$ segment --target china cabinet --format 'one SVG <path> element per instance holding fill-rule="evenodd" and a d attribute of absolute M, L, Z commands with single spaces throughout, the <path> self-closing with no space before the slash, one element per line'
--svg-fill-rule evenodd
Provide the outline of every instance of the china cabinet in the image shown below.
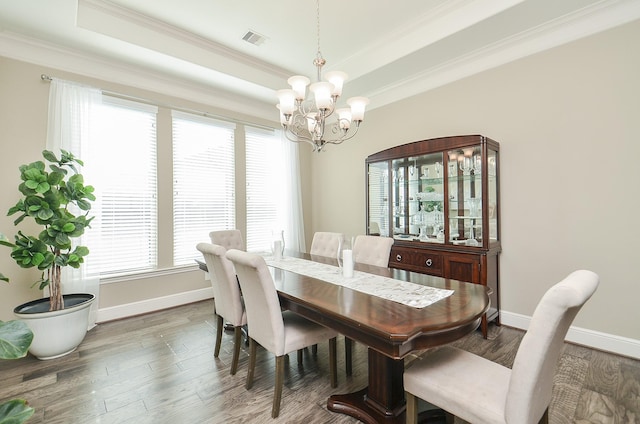
<path fill-rule="evenodd" d="M 481 328 L 486 338 L 488 322 L 495 320 L 499 325 L 499 254 L 501 250 L 499 212 L 499 143 L 481 135 L 463 135 L 430 139 L 401 145 L 373 154 L 366 159 L 367 205 L 367 233 L 393 237 L 395 241 L 390 254 L 389 266 L 401 269 L 485 285 L 490 288 L 491 308 L 483 318 Z"/>

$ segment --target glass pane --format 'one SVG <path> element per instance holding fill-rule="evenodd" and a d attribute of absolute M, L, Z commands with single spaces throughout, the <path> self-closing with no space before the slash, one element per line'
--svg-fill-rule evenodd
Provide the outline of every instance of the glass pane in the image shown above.
<path fill-rule="evenodd" d="M 204 117 L 174 112 L 172 121 L 173 133 L 173 235 L 173 266 L 194 264 L 194 259 L 203 256 L 195 247 L 200 241 L 209 241 L 209 231 L 235 228 L 235 181 L 234 158 L 234 126 Z"/>
<path fill-rule="evenodd" d="M 368 178 L 369 226 L 369 234 L 373 235 L 390 236 L 389 228 L 389 220 L 388 216 L 389 200 L 388 185 L 389 171 L 388 162 L 369 163 L 368 172 Z"/>
<path fill-rule="evenodd" d="M 409 239 L 430 242 L 443 243 L 445 239 L 444 230 L 444 173 L 442 152 L 419 156 L 399 159 L 392 161 L 393 185 L 392 193 L 394 212 L 394 236 L 399 239 Z"/>
<path fill-rule="evenodd" d="M 483 229 L 482 216 L 482 158 L 480 146 L 476 146 L 467 148 L 448 151 L 449 195 L 449 217 L 450 241 L 454 244 L 460 244 L 468 246 L 482 246 L 482 233 Z"/>
<path fill-rule="evenodd" d="M 408 236 L 409 228 L 408 229 L 407 210 L 407 188 L 405 176 L 406 164 L 406 158 L 401 159 L 397 159 L 392 162 L 392 215 L 393 235 Z"/>
<path fill-rule="evenodd" d="M 443 243 L 445 239 L 444 212 L 444 180 L 443 157 L 442 153 L 433 153 L 435 154 L 424 155 L 416 157 L 414 161 L 419 175 L 416 193 L 410 197 L 416 200 L 415 205 L 411 208 L 412 218 L 412 234 L 416 234 L 419 241 L 430 242 Z"/>
<path fill-rule="evenodd" d="M 489 149 L 487 166 L 488 170 L 488 217 L 489 221 L 488 225 L 489 229 L 489 243 L 498 241 L 498 198 L 497 181 L 498 159 L 498 153 L 494 150 Z"/>

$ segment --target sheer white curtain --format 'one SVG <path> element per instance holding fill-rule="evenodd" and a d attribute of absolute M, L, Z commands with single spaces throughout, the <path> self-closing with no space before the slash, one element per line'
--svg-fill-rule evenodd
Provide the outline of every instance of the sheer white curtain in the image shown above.
<path fill-rule="evenodd" d="M 306 245 L 304 231 L 304 225 L 302 201 L 299 154 L 299 145 L 286 139 L 283 132 L 278 130 L 283 148 L 284 163 L 291 165 L 285 168 L 285 174 L 284 179 L 287 186 L 283 191 L 285 197 L 284 204 L 291 206 L 284 209 L 288 216 L 284 216 L 285 244 L 287 247 L 300 252 L 306 252 Z"/>
<path fill-rule="evenodd" d="M 49 97 L 49 106 L 46 148 L 59 156 L 61 148 L 73 153 L 75 157 L 82 159 L 89 156 L 92 111 L 101 103 L 101 90 L 75 83 L 54 78 L 51 82 Z M 97 296 L 91 307 L 89 322 L 89 328 L 95 327 L 98 305 L 99 283 L 99 275 L 88 275 L 84 264 L 78 269 L 65 267 L 62 274 L 63 288 L 63 293 L 91 293 Z M 90 167 L 79 170 L 84 175 L 86 184 L 92 185 Z M 84 237 L 80 237 L 75 243 L 82 244 Z M 87 229 L 85 233 L 91 231 L 91 229 Z"/>

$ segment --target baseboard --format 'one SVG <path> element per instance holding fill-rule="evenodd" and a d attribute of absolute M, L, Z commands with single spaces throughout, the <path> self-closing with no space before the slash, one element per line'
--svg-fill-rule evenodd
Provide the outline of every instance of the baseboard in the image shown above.
<path fill-rule="evenodd" d="M 566 341 L 596 349 L 636 359 L 640 359 L 640 340 L 632 339 L 586 329 L 572 326 L 567 333 Z M 519 314 L 504 311 L 500 311 L 500 322 L 507 326 L 525 330 L 528 328 L 531 317 Z"/>
<path fill-rule="evenodd" d="M 213 289 L 210 287 L 151 299 L 111 307 L 99 309 L 97 315 L 97 322 L 100 323 L 147 313 L 178 306 L 199 301 L 213 298 Z"/>
<path fill-rule="evenodd" d="M 187 292 L 107 308 L 99 309 L 97 315 L 97 322 L 100 323 L 147 313 L 195 302 L 213 298 L 213 288 L 204 288 Z M 569 330 L 566 339 L 570 342 L 640 360 L 640 340 L 632 339 L 572 326 Z M 503 325 L 524 330 L 528 328 L 531 317 L 505 311 L 500 311 L 500 320 Z"/>

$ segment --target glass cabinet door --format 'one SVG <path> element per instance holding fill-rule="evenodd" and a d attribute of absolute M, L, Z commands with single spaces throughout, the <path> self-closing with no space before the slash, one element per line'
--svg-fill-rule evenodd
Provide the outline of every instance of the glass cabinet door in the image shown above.
<path fill-rule="evenodd" d="M 483 209 L 482 188 L 482 153 L 479 145 L 467 148 L 448 151 L 448 209 L 449 241 L 455 245 L 476 246 L 482 246 L 484 225 L 482 214 Z"/>
<path fill-rule="evenodd" d="M 444 230 L 444 179 L 443 156 L 441 152 L 393 160 L 391 165 L 393 177 L 392 191 L 393 207 L 393 233 L 395 238 L 417 240 L 425 242 L 443 243 L 445 239 Z"/>
<path fill-rule="evenodd" d="M 391 236 L 389 221 L 389 161 L 370 163 L 368 167 L 368 208 L 369 222 L 368 234 L 372 235 Z"/>

